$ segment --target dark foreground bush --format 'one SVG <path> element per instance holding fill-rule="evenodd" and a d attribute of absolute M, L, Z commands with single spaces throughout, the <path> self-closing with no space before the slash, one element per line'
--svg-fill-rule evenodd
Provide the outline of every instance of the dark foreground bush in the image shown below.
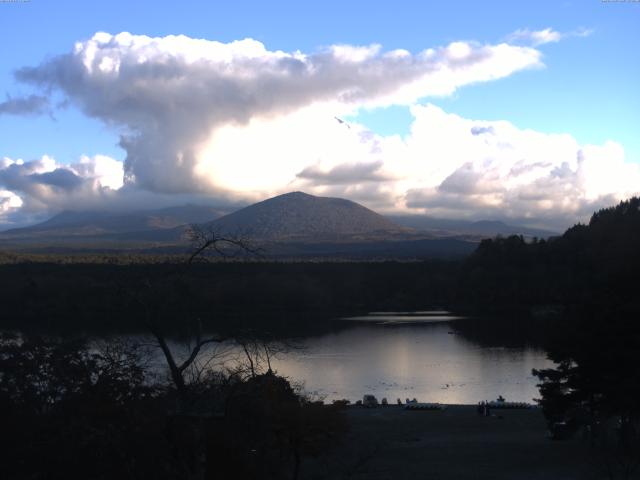
<path fill-rule="evenodd" d="M 305 455 L 319 454 L 335 443 L 344 429 L 344 423 L 338 410 L 309 402 L 294 391 L 287 380 L 270 372 L 245 378 L 235 375 L 211 375 L 206 383 L 190 386 L 190 397 L 197 409 L 176 411 L 175 392 L 170 385 L 150 383 L 137 347 L 106 345 L 99 351 L 81 342 L 45 341 L 39 338 L 17 338 L 0 336 L 0 425 L 0 465 L 3 479 L 70 479 L 297 478 Z"/>

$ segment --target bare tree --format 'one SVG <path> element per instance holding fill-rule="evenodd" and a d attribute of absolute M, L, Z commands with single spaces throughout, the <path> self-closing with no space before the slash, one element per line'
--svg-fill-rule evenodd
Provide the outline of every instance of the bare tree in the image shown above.
<path fill-rule="evenodd" d="M 274 373 L 272 362 L 278 355 L 294 350 L 302 348 L 293 342 L 281 340 L 275 341 L 267 337 L 256 334 L 252 332 L 245 332 L 235 337 L 234 341 L 242 350 L 245 362 L 239 362 L 242 373 L 246 372 L 249 377 L 255 377 L 263 373 Z"/>
<path fill-rule="evenodd" d="M 195 336 L 195 340 L 186 359 L 180 362 L 176 361 L 176 357 L 170 347 L 162 330 L 152 323 L 147 324 L 151 333 L 155 338 L 166 360 L 172 380 L 179 394 L 185 394 L 187 390 L 187 385 L 185 378 L 187 369 L 193 366 L 202 350 L 208 344 L 220 343 L 228 339 L 223 336 L 211 336 L 205 337 L 203 334 L 200 320 L 198 318 L 198 327 Z"/>
<path fill-rule="evenodd" d="M 186 264 L 191 265 L 196 259 L 206 259 L 206 253 L 211 250 L 223 259 L 245 255 L 262 256 L 262 249 L 254 247 L 248 242 L 237 236 L 225 236 L 217 234 L 212 228 L 207 228 L 197 224 L 194 224 L 189 227 L 188 234 L 189 238 L 193 245 L 193 249 L 187 260 Z"/>
<path fill-rule="evenodd" d="M 180 360 L 173 350 L 159 321 L 160 313 L 160 301 L 154 293 L 155 285 L 151 279 L 145 278 L 140 284 L 137 293 L 128 292 L 130 297 L 141 307 L 144 313 L 141 322 L 154 338 L 165 359 L 172 382 L 176 389 L 179 400 L 184 400 L 188 392 L 188 380 L 197 381 L 201 376 L 203 370 L 210 365 L 213 355 L 209 349 L 210 358 L 203 362 L 200 357 L 209 346 L 222 344 L 232 338 L 222 335 L 206 335 L 200 318 L 193 319 L 190 323 L 191 330 L 188 334 L 188 350 L 186 356 Z M 260 250 L 251 246 L 248 242 L 238 238 L 218 235 L 214 230 L 205 228 L 199 225 L 191 225 L 187 233 L 192 243 L 192 250 L 186 259 L 183 265 L 171 270 L 166 276 L 180 277 L 186 273 L 191 265 L 199 260 L 206 260 L 208 252 L 212 252 L 220 258 L 225 259 L 243 254 L 256 256 L 261 254 Z"/>

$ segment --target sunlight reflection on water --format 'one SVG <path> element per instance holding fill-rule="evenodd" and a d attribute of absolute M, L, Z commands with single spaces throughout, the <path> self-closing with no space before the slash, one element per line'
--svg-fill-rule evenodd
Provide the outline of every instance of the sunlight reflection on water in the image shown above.
<path fill-rule="evenodd" d="M 527 347 L 490 347 L 481 345 L 458 333 L 452 320 L 458 317 L 439 312 L 412 312 L 408 315 L 397 312 L 378 312 L 365 320 L 352 321 L 350 327 L 340 331 L 307 338 L 295 342 L 298 347 L 277 355 L 271 362 L 275 371 L 295 382 L 304 384 L 305 391 L 328 402 L 337 399 L 347 398 L 353 402 L 370 393 L 395 403 L 397 399 L 416 398 L 420 401 L 453 404 L 474 404 L 482 400 L 492 400 L 501 395 L 510 401 L 530 402 L 540 396 L 531 372 L 533 368 L 545 368 L 553 365 L 543 350 Z M 226 343 L 213 347 L 218 353 L 217 360 L 211 364 L 211 368 L 222 368 L 224 364 L 232 366 L 243 359 L 243 352 L 237 345 Z M 165 366 L 159 351 L 155 361 L 159 371 Z"/>
<path fill-rule="evenodd" d="M 440 315 L 446 312 L 428 312 L 436 315 L 415 316 L 377 314 L 375 320 L 367 316 L 371 324 L 354 322 L 353 328 L 304 340 L 303 349 L 282 355 L 273 363 L 278 372 L 294 381 L 303 381 L 307 391 L 314 393 L 328 401 L 345 397 L 353 402 L 369 392 L 394 404 L 397 399 L 416 398 L 421 401 L 455 404 L 470 404 L 502 395 L 509 400 L 530 402 L 539 396 L 536 378 L 531 375 L 532 368 L 544 368 L 552 365 L 544 351 L 527 347 L 484 347 L 454 333 L 451 325 L 444 323 L 457 317 Z"/>

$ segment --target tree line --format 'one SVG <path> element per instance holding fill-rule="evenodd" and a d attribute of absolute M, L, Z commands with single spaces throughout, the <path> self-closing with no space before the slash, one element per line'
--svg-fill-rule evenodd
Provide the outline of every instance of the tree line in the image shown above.
<path fill-rule="evenodd" d="M 557 364 L 555 368 L 534 371 L 540 380 L 541 405 L 552 429 L 561 427 L 570 432 L 582 431 L 589 438 L 593 456 L 602 460 L 598 465 L 609 478 L 632 478 L 640 464 L 640 372 L 637 367 L 637 357 L 640 350 L 640 296 L 638 292 L 640 265 L 640 198 L 635 197 L 594 213 L 587 225 L 575 225 L 558 238 L 527 242 L 521 237 L 514 237 L 485 240 L 465 263 L 462 275 L 464 290 L 474 303 L 525 306 L 546 304 L 560 306 L 565 313 L 541 325 L 546 331 L 545 343 L 549 357 Z"/>

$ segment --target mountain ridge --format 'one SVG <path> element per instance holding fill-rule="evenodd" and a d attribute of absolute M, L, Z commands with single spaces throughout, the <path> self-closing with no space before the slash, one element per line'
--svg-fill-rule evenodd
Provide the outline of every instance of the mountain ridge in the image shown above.
<path fill-rule="evenodd" d="M 215 207 L 188 204 L 183 206 L 176 206 L 150 210 L 141 210 L 130 212 L 64 211 L 43 222 L 31 226 L 12 229 L 0 232 L 0 237 L 13 237 L 47 235 L 91 236 L 96 235 L 114 235 L 135 232 L 148 232 L 162 230 L 167 230 L 190 224 L 207 222 L 226 213 Z"/>
<path fill-rule="evenodd" d="M 309 255 L 355 257 L 421 257 L 469 254 L 481 238 L 498 234 L 532 233 L 524 229 L 492 221 L 469 222 L 414 216 L 385 216 L 347 199 L 315 196 L 300 192 L 289 192 L 245 207 L 225 215 L 220 208 L 192 205 L 126 212 L 112 212 L 70 211 L 64 212 L 36 225 L 0 232 L 0 249 L 80 251 L 93 250 L 142 252 L 157 251 L 187 251 L 189 247 L 188 228 L 193 224 L 197 224 L 220 235 L 245 239 L 261 246 L 272 256 L 302 256 Z"/>
<path fill-rule="evenodd" d="M 494 236 L 501 235 L 505 236 L 514 235 L 522 235 L 528 237 L 532 237 L 547 238 L 553 236 L 559 235 L 559 233 L 554 231 L 541 228 L 535 228 L 518 225 L 514 225 L 498 220 L 460 220 L 423 216 L 425 215 L 389 215 L 388 217 L 396 223 L 400 225 L 412 228 L 418 231 L 430 231 L 435 234 L 444 235 L 465 235 Z"/>

